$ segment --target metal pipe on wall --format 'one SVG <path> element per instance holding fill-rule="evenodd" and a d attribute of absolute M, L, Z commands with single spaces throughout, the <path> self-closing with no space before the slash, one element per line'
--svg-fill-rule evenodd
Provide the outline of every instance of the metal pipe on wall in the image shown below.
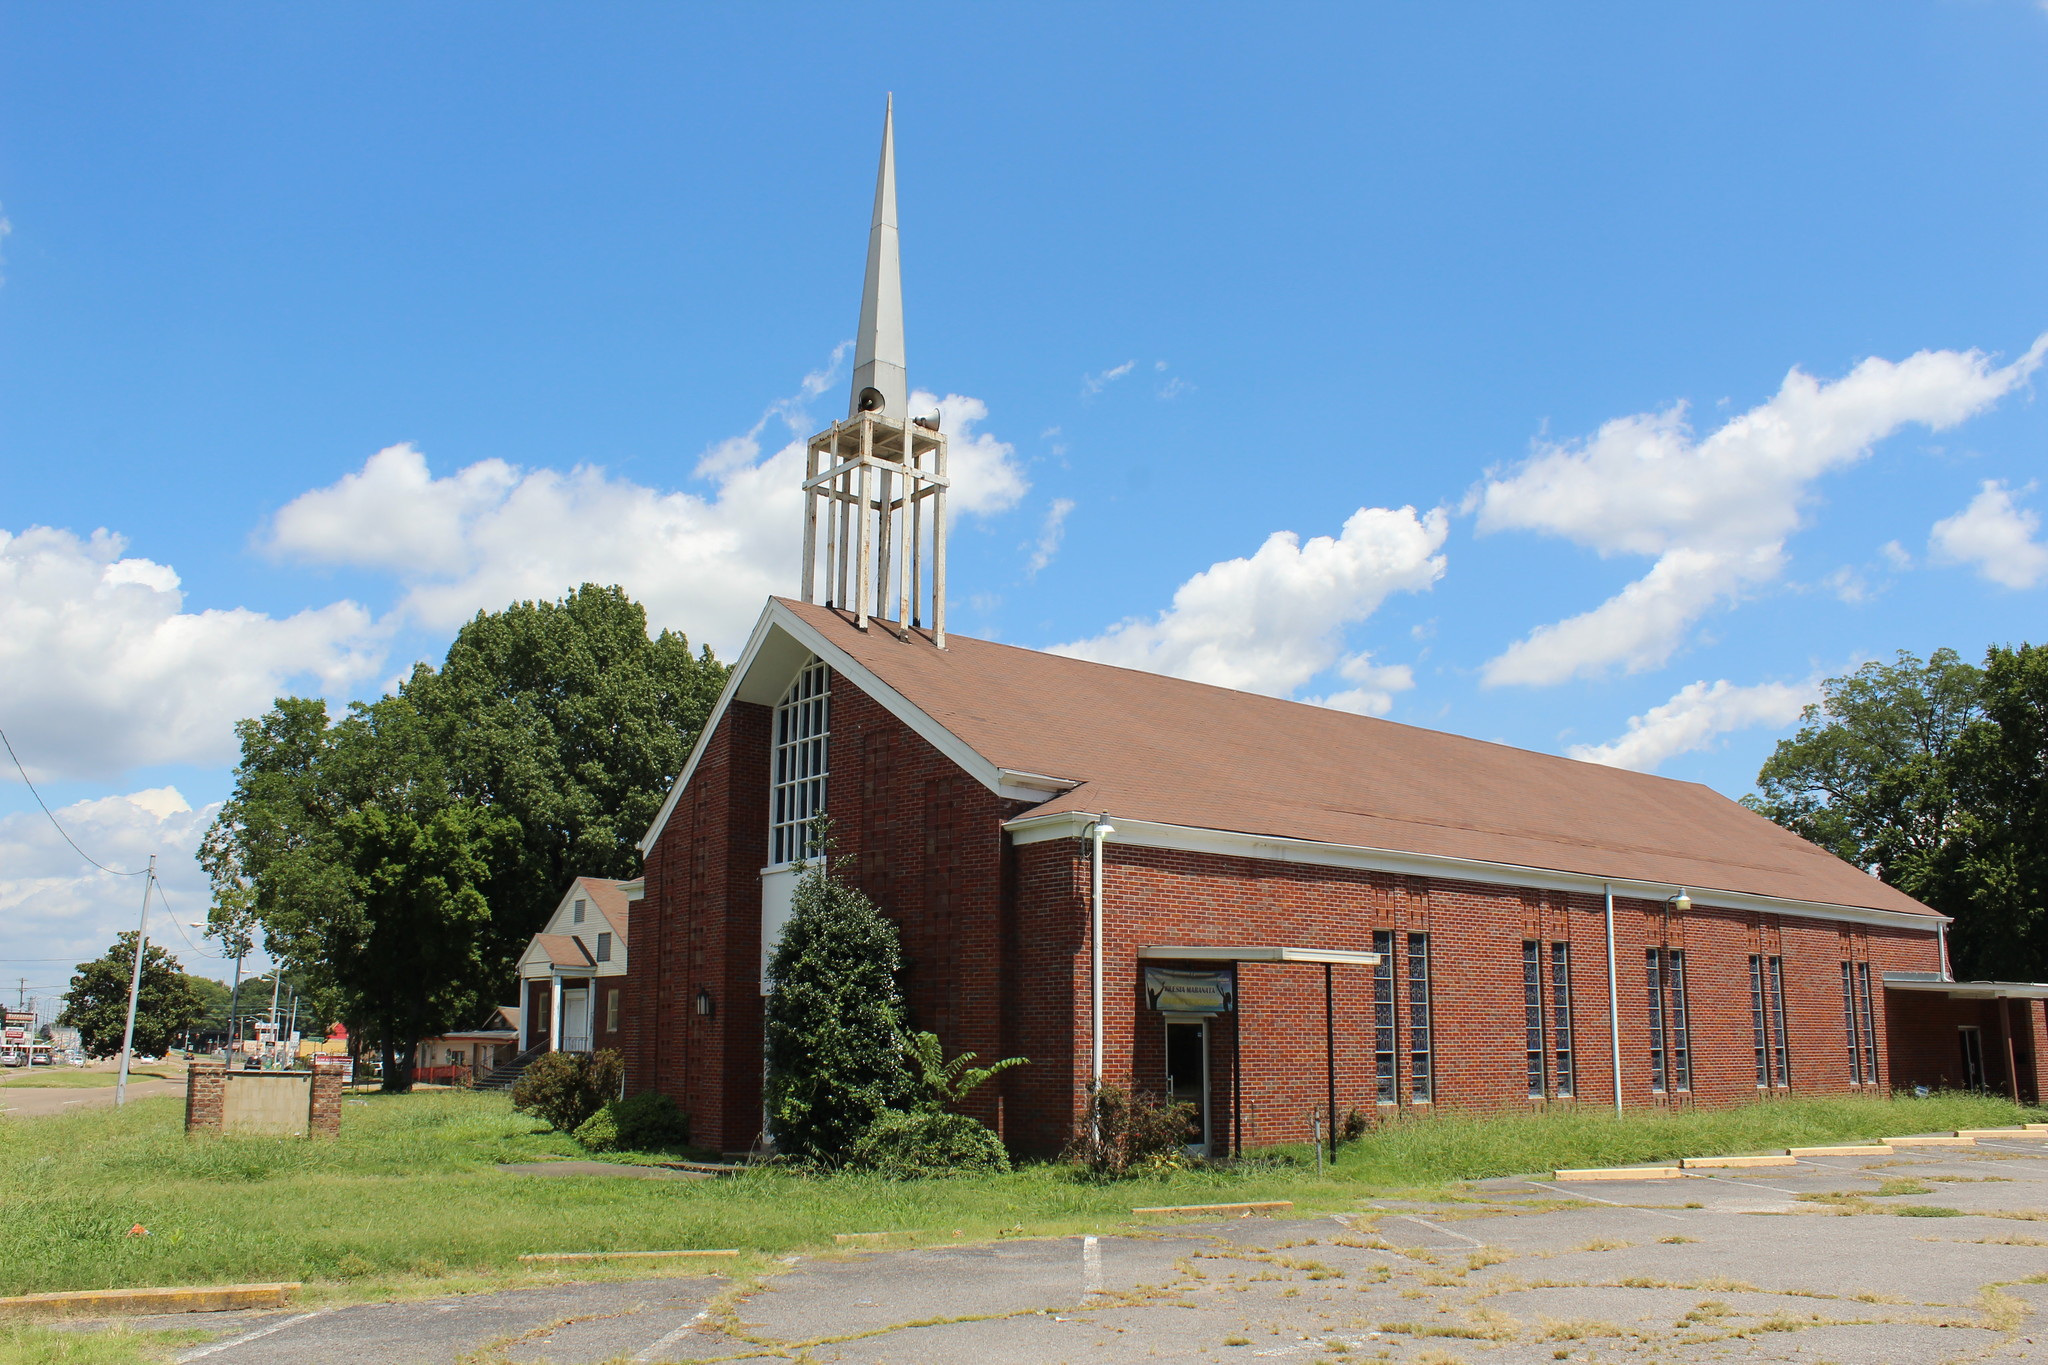
<path fill-rule="evenodd" d="M 1619 1023 L 1617 968 L 1614 927 L 1614 901 L 1611 883 L 1604 883 L 1605 932 L 1610 1013 L 1610 1042 L 1612 1066 L 1613 1103 L 1618 1116 L 1623 1110 Z"/>
<path fill-rule="evenodd" d="M 1104 1064 L 1104 1039 L 1103 971 L 1104 949 L 1104 840 L 1116 831 L 1105 816 L 1099 816 L 1087 829 L 1092 845 L 1091 891 L 1091 1055 L 1090 1080 L 1091 1099 L 1102 1083 Z"/>

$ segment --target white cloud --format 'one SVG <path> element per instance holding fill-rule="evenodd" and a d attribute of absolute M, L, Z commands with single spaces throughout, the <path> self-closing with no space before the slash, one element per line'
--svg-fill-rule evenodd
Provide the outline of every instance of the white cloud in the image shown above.
<path fill-rule="evenodd" d="M 1913 558 L 1898 540 L 1890 540 L 1880 547 L 1880 552 L 1891 567 L 1899 571 L 1910 570 L 1913 566 Z"/>
<path fill-rule="evenodd" d="M 1357 685 L 1322 697 L 1304 698 L 1313 704 L 1369 716 L 1384 716 L 1391 710 L 1396 693 L 1412 689 L 1415 685 L 1412 669 L 1409 665 L 1380 665 L 1373 663 L 1369 652 L 1362 652 L 1344 658 L 1338 666 L 1339 675 Z"/>
<path fill-rule="evenodd" d="M 2048 547 L 2036 538 L 2041 522 L 2037 513 L 2017 505 L 2013 491 L 1996 480 L 1984 482 L 1980 492 L 1963 511 L 1935 523 L 1930 538 L 1930 554 L 1939 561 L 1973 565 L 1983 578 L 2013 589 L 2031 588 L 2048 576 Z M 2018 492 L 2031 492 L 2031 483 Z"/>
<path fill-rule="evenodd" d="M 124 558 L 125 539 L 101 529 L 85 540 L 66 530 L 32 527 L 15 535 L 0 530 L 0 717 L 32 777 L 105 777 L 144 765 L 171 762 L 220 763 L 235 757 L 234 720 L 263 712 L 287 685 L 311 681 L 325 694 L 337 697 L 381 666 L 382 646 L 367 610 L 345 601 L 280 619 L 244 609 L 185 612 L 179 577 L 172 567 L 142 558 Z"/>
<path fill-rule="evenodd" d="M 798 590 L 804 441 L 813 425 L 796 398 L 772 405 L 750 431 L 711 446 L 693 468 L 711 492 L 661 491 L 586 465 L 564 472 L 485 460 L 436 477 L 423 454 L 408 444 L 380 450 L 359 471 L 294 499 L 274 518 L 266 548 L 284 558 L 381 570 L 404 585 L 400 614 L 429 628 L 451 629 L 481 610 L 496 610 L 515 600 L 553 598 L 585 581 L 620 585 L 646 606 L 652 626 L 676 628 L 728 655 L 739 647 L 766 597 Z M 979 429 L 988 412 L 977 398 L 919 392 L 911 397 L 914 412 L 938 408 L 949 439 L 952 507 L 960 513 L 990 515 L 1012 507 L 1030 488 L 1008 444 Z M 786 429 L 787 442 L 764 456 L 762 435 L 775 424 Z M 805 379 L 803 395 L 815 395 L 826 380 L 815 374 Z"/>
<path fill-rule="evenodd" d="M 1898 362 L 1868 358 L 1841 379 L 1824 383 L 1794 368 L 1774 397 L 1696 440 L 1683 405 L 1609 421 L 1590 440 L 1545 446 L 1507 476 L 1491 479 L 1475 495 L 1481 532 L 1524 528 L 1561 536 L 1606 555 L 1656 556 L 1650 571 L 1590 612 L 1538 628 L 1485 665 L 1485 682 L 1547 685 L 1620 667 L 1632 672 L 1665 664 L 1703 613 L 1777 578 L 1786 566 L 1785 542 L 1798 527 L 1814 481 L 1863 457 L 1874 443 L 1911 422 L 1942 430 L 1983 411 L 2032 375 L 2048 349 L 2046 334 L 2015 363 L 1995 368 L 1981 352 L 1924 351 Z"/>
<path fill-rule="evenodd" d="M 99 955 L 123 932 L 135 929 L 141 905 L 142 878 L 101 872 L 83 861 L 38 809 L 0 816 L 0 921 L 7 923 L 8 978 L 28 976 L 31 993 L 49 996 L 63 992 L 77 963 Z M 203 875 L 194 859 L 202 835 L 220 808 L 217 803 L 194 810 L 176 788 L 165 787 L 77 802 L 57 809 L 55 815 L 80 846 L 110 869 L 140 870 L 155 853 L 162 894 L 152 896 L 150 937 L 199 975 L 219 976 L 232 968 L 212 956 L 219 949 L 184 924 L 205 919 L 210 899 Z"/>
<path fill-rule="evenodd" d="M 1287 696 L 1342 659 L 1344 627 L 1368 618 L 1392 592 L 1427 590 L 1445 571 L 1446 559 L 1439 553 L 1447 533 L 1447 517 L 1440 508 L 1419 516 L 1412 506 L 1399 509 L 1361 508 L 1348 519 L 1339 537 L 1317 536 L 1303 543 L 1293 531 L 1274 532 L 1253 556 L 1220 562 L 1189 579 L 1176 591 L 1172 606 L 1151 620 L 1129 618 L 1096 637 L 1054 647 L 1053 652 L 1277 696 Z M 1390 671 L 1376 669 L 1357 654 L 1342 662 L 1358 671 L 1346 675 L 1363 685 L 1347 696 L 1359 707 L 1372 706 L 1374 694 L 1389 692 Z"/>
<path fill-rule="evenodd" d="M 1071 499 L 1057 498 L 1051 504 L 1033 547 L 1033 552 L 1027 566 L 1027 574 L 1033 576 L 1048 566 L 1057 553 L 1063 540 L 1065 520 L 1077 504 Z"/>
<path fill-rule="evenodd" d="M 1798 718 L 1805 706 L 1820 698 L 1817 682 L 1740 686 L 1721 680 L 1688 684 L 1666 702 L 1628 720 L 1626 733 L 1605 744 L 1572 746 L 1568 754 L 1575 759 L 1649 773 L 1677 754 L 1707 749 L 1724 733 L 1759 726 L 1782 728 Z"/>
<path fill-rule="evenodd" d="M 1083 396 L 1094 396 L 1101 393 L 1108 385 L 1130 374 L 1136 365 L 1133 359 L 1116 366 L 1099 372 L 1083 375 L 1081 390 Z"/>

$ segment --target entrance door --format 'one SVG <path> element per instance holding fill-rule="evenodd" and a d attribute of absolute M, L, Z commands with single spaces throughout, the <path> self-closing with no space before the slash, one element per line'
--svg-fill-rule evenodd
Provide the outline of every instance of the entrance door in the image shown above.
<path fill-rule="evenodd" d="M 1962 1060 L 1964 1087 L 1973 1090 L 1986 1089 L 1987 1081 L 1984 1067 L 1981 1030 L 1974 1026 L 1961 1026 L 1959 1032 Z"/>
<path fill-rule="evenodd" d="M 1189 1151 L 1206 1156 L 1209 1144 L 1209 1088 L 1207 1023 L 1206 1019 L 1178 1020 L 1169 1018 L 1166 1023 L 1166 1081 L 1167 1097 L 1170 1103 L 1185 1103 L 1193 1106 L 1194 1121 Z"/>
<path fill-rule="evenodd" d="M 591 991 L 586 987 L 564 989 L 562 1001 L 562 1021 L 563 1037 L 560 1050 L 574 1052 L 587 1052 L 591 1051 L 590 1007 Z"/>

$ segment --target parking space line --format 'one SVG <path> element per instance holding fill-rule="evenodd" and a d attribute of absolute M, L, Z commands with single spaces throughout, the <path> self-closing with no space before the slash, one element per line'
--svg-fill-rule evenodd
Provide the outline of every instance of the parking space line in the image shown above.
<path fill-rule="evenodd" d="M 1450 1236 L 1476 1247 L 1484 1248 L 1487 1244 L 1479 1240 L 1436 1224 L 1420 1217 L 1409 1215 L 1395 1215 L 1405 1220 L 1441 1234 Z"/>
<path fill-rule="evenodd" d="M 1791 1195 L 1802 1193 L 1802 1191 L 1795 1191 L 1748 1181 L 1739 1180 L 1722 1176 L 1708 1176 L 1703 1178 L 1721 1181 L 1738 1185 Z"/>
<path fill-rule="evenodd" d="M 263 1338 L 288 1327 L 322 1315 L 329 1310 L 315 1310 L 283 1319 L 228 1339 L 186 1351 L 175 1357 L 176 1365 L 181 1365 Z"/>
<path fill-rule="evenodd" d="M 1549 1189 L 1574 1199 L 1579 1199 L 1668 1219 L 1672 1221 L 1687 1221 L 1679 1216 L 1665 1212 L 1605 1199 L 1560 1187 L 1551 1183 L 1525 1179 L 1524 1184 L 1534 1187 Z"/>
<path fill-rule="evenodd" d="M 670 1331 L 653 1342 L 632 1358 L 636 1365 L 644 1365 L 655 1360 L 658 1353 L 677 1343 L 708 1317 L 708 1308 L 700 1310 L 684 1324 Z"/>

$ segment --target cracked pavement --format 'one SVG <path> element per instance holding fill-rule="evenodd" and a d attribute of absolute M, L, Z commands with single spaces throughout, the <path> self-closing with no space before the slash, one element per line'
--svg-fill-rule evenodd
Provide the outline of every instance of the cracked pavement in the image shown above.
<path fill-rule="evenodd" d="M 1869 1158 L 1817 1157 L 1792 1166 L 1719 1171 L 1679 1179 L 1566 1185 L 1520 1178 L 1478 1182 L 1429 1202 L 1370 1200 L 1340 1215 L 1189 1221 L 1100 1236 L 935 1246 L 789 1259 L 758 1281 L 698 1277 L 544 1286 L 439 1299 L 293 1312 L 143 1319 L 134 1327 L 218 1327 L 217 1336 L 177 1357 L 216 1365 L 427 1362 L 802 1361 L 889 1365 L 1228 1360 L 1465 1362 L 1652 1361 L 1918 1362 L 2048 1360 L 2048 1134 Z"/>

